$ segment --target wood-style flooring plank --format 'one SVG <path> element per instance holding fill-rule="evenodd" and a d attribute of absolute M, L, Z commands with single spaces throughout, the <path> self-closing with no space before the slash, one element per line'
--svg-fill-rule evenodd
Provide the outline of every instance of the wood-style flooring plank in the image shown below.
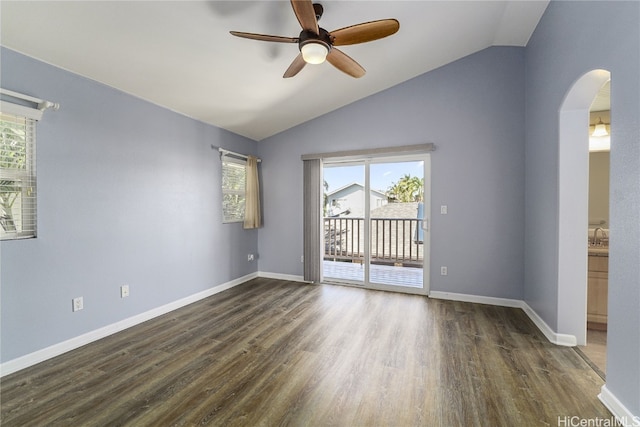
<path fill-rule="evenodd" d="M 190 426 L 194 425 L 257 426 L 311 426 L 315 425 L 358 426 L 517 426 L 557 425 L 558 417 L 609 418 L 610 414 L 596 397 L 604 382 L 573 349 L 550 344 L 520 309 L 430 299 L 420 296 L 327 285 L 315 285 L 260 278 L 0 379 L 1 419 L 2 426 Z"/>

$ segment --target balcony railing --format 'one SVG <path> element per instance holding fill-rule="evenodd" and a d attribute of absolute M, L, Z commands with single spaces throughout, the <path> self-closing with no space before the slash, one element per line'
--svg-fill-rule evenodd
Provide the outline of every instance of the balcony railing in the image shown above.
<path fill-rule="evenodd" d="M 424 258 L 424 248 L 422 242 L 422 220 L 415 218 L 372 218 L 370 229 L 370 253 L 371 263 L 378 264 L 409 266 L 421 266 Z M 360 262 L 364 261 L 364 226 L 365 218 L 336 217 L 324 218 L 325 253 L 324 260 Z"/>

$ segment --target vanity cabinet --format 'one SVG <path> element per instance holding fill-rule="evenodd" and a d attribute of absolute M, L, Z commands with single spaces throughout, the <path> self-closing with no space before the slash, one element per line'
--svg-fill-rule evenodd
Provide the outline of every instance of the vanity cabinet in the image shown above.
<path fill-rule="evenodd" d="M 602 324 L 607 325 L 608 284 L 608 256 L 590 256 L 588 258 L 588 283 L 587 306 L 587 322 Z"/>

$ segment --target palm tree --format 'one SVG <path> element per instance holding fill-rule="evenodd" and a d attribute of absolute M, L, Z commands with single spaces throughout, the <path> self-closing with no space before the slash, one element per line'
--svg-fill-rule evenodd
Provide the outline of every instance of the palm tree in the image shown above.
<path fill-rule="evenodd" d="M 328 203 L 328 195 L 327 193 L 329 189 L 329 185 L 326 180 L 323 180 L 323 189 L 324 187 L 323 198 L 324 202 L 323 203 L 323 216 L 327 217 Z"/>
<path fill-rule="evenodd" d="M 412 202 L 422 200 L 424 193 L 424 178 L 413 177 L 410 175 L 405 175 L 397 182 L 392 184 L 387 191 L 386 194 L 389 199 L 400 202 Z"/>

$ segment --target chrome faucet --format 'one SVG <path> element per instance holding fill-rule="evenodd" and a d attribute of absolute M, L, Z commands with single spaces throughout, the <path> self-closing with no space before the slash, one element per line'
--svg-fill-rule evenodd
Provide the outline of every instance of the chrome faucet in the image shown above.
<path fill-rule="evenodd" d="M 602 236 L 604 237 L 604 232 L 602 228 L 601 227 L 597 227 L 594 231 L 592 243 L 593 246 L 597 245 L 598 241 L 597 236 L 599 229 L 600 231 Z"/>

